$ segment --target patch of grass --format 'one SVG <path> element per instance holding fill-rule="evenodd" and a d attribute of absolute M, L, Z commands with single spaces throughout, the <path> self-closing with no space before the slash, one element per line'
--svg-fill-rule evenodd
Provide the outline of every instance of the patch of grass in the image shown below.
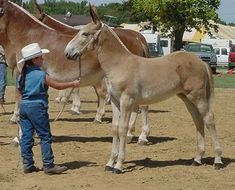
<path fill-rule="evenodd" d="M 230 74 L 232 75 L 227 74 L 224 74 L 220 75 L 215 75 L 213 76 L 215 85 L 215 88 L 235 88 L 235 74 Z"/>

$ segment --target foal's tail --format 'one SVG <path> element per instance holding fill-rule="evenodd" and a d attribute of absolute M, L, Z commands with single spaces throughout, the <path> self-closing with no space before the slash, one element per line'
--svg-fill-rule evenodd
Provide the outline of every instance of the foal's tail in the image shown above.
<path fill-rule="evenodd" d="M 204 63 L 206 67 L 208 79 L 206 91 L 206 95 L 207 99 L 209 102 L 209 111 L 212 111 L 213 110 L 214 100 L 214 82 L 211 69 L 210 69 L 208 64 L 204 62 Z"/>

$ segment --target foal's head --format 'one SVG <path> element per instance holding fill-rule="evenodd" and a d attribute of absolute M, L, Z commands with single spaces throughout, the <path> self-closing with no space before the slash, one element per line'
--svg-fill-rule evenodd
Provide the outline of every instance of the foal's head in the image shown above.
<path fill-rule="evenodd" d="M 67 45 L 65 49 L 65 54 L 67 58 L 72 59 L 77 59 L 78 56 L 82 54 L 83 54 L 84 51 L 93 49 L 94 46 L 93 45 L 96 40 L 98 37 L 102 24 L 99 18 L 95 7 L 90 6 L 90 13 L 92 20 L 93 21 L 89 23 L 82 28 L 77 34 Z"/>

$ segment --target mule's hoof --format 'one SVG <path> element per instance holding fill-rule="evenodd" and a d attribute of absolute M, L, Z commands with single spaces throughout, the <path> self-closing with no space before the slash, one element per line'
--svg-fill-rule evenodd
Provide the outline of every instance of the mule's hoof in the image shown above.
<path fill-rule="evenodd" d="M 147 145 L 148 144 L 148 140 L 140 139 L 139 139 L 137 143 L 139 145 Z"/>
<path fill-rule="evenodd" d="M 78 115 L 82 114 L 80 111 L 70 110 L 70 114 L 74 115 Z"/>
<path fill-rule="evenodd" d="M 122 170 L 114 168 L 113 168 L 112 172 L 115 174 L 121 174 L 122 172 Z"/>
<path fill-rule="evenodd" d="M 128 136 L 127 136 L 126 140 L 127 144 L 131 143 L 134 136 L 132 135 Z"/>
<path fill-rule="evenodd" d="M 19 141 L 18 137 L 15 137 L 12 141 L 11 143 L 14 147 L 18 147 L 19 145 Z"/>
<path fill-rule="evenodd" d="M 93 123 L 97 124 L 101 124 L 103 122 L 95 119 L 94 119 Z"/>
<path fill-rule="evenodd" d="M 8 123 L 12 125 L 15 124 L 17 124 L 17 122 L 12 120 L 8 120 L 10 121 Z"/>
<path fill-rule="evenodd" d="M 224 168 L 224 164 L 222 163 L 216 163 L 215 162 L 214 167 L 215 170 L 219 170 L 223 168 Z"/>
<path fill-rule="evenodd" d="M 192 164 L 192 166 L 201 166 L 202 164 L 197 162 L 194 160 Z"/>
<path fill-rule="evenodd" d="M 105 171 L 113 171 L 114 168 L 110 166 L 105 166 Z"/>

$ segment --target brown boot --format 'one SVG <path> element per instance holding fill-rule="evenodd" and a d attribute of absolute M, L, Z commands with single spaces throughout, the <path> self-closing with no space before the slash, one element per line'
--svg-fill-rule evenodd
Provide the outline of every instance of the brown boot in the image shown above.
<path fill-rule="evenodd" d="M 4 97 L 0 97 L 0 104 L 5 104 L 5 101 Z"/>
<path fill-rule="evenodd" d="M 62 173 L 68 169 L 66 166 L 62 166 L 54 165 L 54 167 L 46 169 L 44 169 L 44 173 L 49 174 L 47 175 L 60 174 Z"/>
<path fill-rule="evenodd" d="M 34 166 L 31 167 L 27 169 L 24 169 L 24 173 L 26 174 L 35 172 L 39 172 L 40 170 L 40 169 Z"/>

